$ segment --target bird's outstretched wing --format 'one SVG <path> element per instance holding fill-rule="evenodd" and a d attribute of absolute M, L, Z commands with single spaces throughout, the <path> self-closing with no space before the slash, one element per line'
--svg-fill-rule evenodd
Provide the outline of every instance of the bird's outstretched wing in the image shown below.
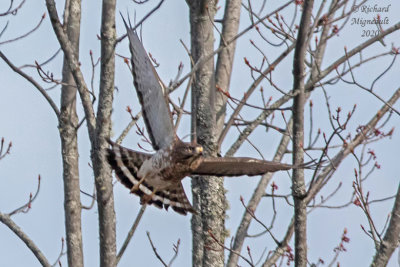
<path fill-rule="evenodd" d="M 192 206 L 187 198 L 186 193 L 185 195 L 184 189 L 181 183 L 177 184 L 177 185 L 170 188 L 162 191 L 157 194 L 157 191 L 155 197 L 158 204 L 163 204 L 163 205 L 166 210 L 170 207 L 176 212 L 180 214 L 185 215 L 189 212 L 192 213 L 196 213 L 195 209 Z M 162 205 L 158 205 L 159 209 L 160 207 L 161 209 Z"/>
<path fill-rule="evenodd" d="M 110 140 L 106 141 L 112 146 L 106 150 L 106 157 L 108 162 L 112 168 L 115 172 L 116 176 L 121 183 L 125 186 L 130 189 L 139 182 L 137 174 L 144 161 L 150 158 L 153 155 L 150 154 L 134 151 L 119 145 L 114 142 Z"/>
<path fill-rule="evenodd" d="M 136 33 L 124 21 L 130 45 L 129 45 L 131 53 L 132 71 L 134 79 L 134 83 L 142 108 L 145 124 L 151 140 L 154 149 L 157 150 L 168 146 L 175 140 L 175 134 L 172 122 L 172 116 L 167 104 L 158 76 L 145 50 Z"/>
<path fill-rule="evenodd" d="M 214 158 L 204 158 L 202 162 L 196 170 L 194 170 L 192 174 L 197 175 L 227 176 L 237 176 L 246 175 L 250 176 L 259 175 L 269 172 L 274 172 L 282 170 L 289 170 L 297 167 L 293 165 L 276 162 L 254 159 L 255 158 L 239 157 L 218 157 Z"/>
<path fill-rule="evenodd" d="M 106 152 L 106 158 L 112 168 L 115 172 L 117 178 L 123 185 L 129 189 L 133 189 L 134 185 L 138 184 L 140 179 L 138 178 L 137 174 L 144 161 L 151 158 L 152 155 L 128 149 L 115 143 L 110 140 L 107 140 L 111 147 Z M 170 207 L 175 211 L 186 216 L 187 212 L 195 213 L 195 211 L 188 200 L 181 183 L 180 182 L 172 187 L 161 191 L 157 191 L 147 203 L 149 205 L 153 204 L 155 207 L 168 209 Z M 151 195 L 154 190 L 154 188 L 143 181 L 138 190 L 131 192 L 142 198 L 146 195 Z"/>

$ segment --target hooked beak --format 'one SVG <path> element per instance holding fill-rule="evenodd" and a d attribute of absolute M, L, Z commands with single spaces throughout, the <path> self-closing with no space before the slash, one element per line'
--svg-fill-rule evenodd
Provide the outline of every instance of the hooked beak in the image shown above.
<path fill-rule="evenodd" d="M 202 154 L 203 150 L 203 147 L 199 146 L 200 147 L 196 147 L 196 153 L 201 154 Z"/>

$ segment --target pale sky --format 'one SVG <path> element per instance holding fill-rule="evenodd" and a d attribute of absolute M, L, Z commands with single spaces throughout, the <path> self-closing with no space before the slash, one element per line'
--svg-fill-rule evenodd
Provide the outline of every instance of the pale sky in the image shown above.
<path fill-rule="evenodd" d="M 42 178 L 40 193 L 28 214 L 18 214 L 11 217 L 34 241 L 51 263 L 57 259 L 61 248 L 61 238 L 65 236 L 64 228 L 62 166 L 56 117 L 48 104 L 40 93 L 25 80 L 14 72 L 0 59 L 0 136 L 13 143 L 11 154 L 0 162 L 0 212 L 7 213 L 27 202 L 30 192 L 35 192 L 39 173 Z M 368 266 L 374 253 L 374 242 L 361 231 L 360 224 L 368 227 L 367 220 L 359 207 L 351 205 L 344 209 L 317 209 L 308 218 L 309 261 L 315 263 L 321 257 L 328 264 L 334 255 L 333 249 L 339 244 L 343 228 L 347 228 L 350 241 L 346 246 L 348 251 L 340 255 L 341 266 Z M 191 240 L 190 217 L 148 206 L 142 221 L 118 266 L 162 266 L 156 258 L 146 237 L 146 231 L 150 232 L 153 241 L 163 258 L 167 261 L 173 256 L 173 243 L 180 239 L 179 255 L 172 266 L 183 267 L 191 265 Z M 165 2 L 160 9 L 145 22 L 142 35 L 145 48 L 154 56 L 161 65 L 157 70 L 166 84 L 175 77 L 179 62 L 184 62 L 184 75 L 190 70 L 189 61 L 180 39 L 190 48 L 190 34 L 188 8 L 185 1 L 170 1 Z M 364 185 L 372 200 L 394 195 L 400 182 L 397 151 L 400 146 L 400 135 L 396 127 L 393 137 L 371 145 L 382 167 L 369 178 Z M 47 16 L 39 29 L 25 39 L 10 44 L 0 45 L 0 49 L 16 66 L 44 61 L 57 51 L 58 43 Z M 357 103 L 357 109 L 351 124 L 353 128 L 366 123 L 382 103 L 370 94 L 354 86 L 339 83 L 327 89 L 333 110 L 340 106 L 345 115 Z M 114 140 L 131 120 L 125 109 L 128 104 L 136 114 L 140 109 L 129 71 L 121 59 L 116 58 L 116 88 L 113 117 Z M 101 1 L 83 1 L 80 58 L 82 69 L 89 85 L 91 72 L 89 50 L 93 51 L 95 58 L 99 56 L 100 44 L 96 36 L 99 32 L 101 13 Z M 260 56 L 249 43 L 249 39 L 253 39 L 266 46 L 253 31 L 239 39 L 230 91 L 234 97 L 241 98 L 251 81 L 248 70 L 243 61 L 245 56 L 254 64 L 260 63 Z M 21 240 L 6 227 L 0 224 L 0 266 L 41 266 L 37 260 Z M 247 203 L 259 178 L 240 177 L 226 179 L 227 196 L 230 204 L 226 226 L 233 236 L 244 211 L 239 199 L 242 195 Z M 16 16 L 0 17 L 0 30 L 9 21 L 8 28 L 0 38 L 0 42 L 13 38 L 32 29 L 46 10 L 44 1 L 28 1 Z M 117 245 L 119 249 L 140 208 L 139 199 L 118 183 L 114 186 L 115 206 L 117 218 Z M 93 209 L 82 211 L 85 266 L 99 266 L 97 209 L 96 205 Z M 326 196 L 342 181 L 343 187 L 327 205 L 342 205 L 350 199 L 356 164 L 354 158 L 348 157 L 338 170 L 322 194 Z M 324 67 L 344 53 L 344 45 L 350 50 L 368 37 L 362 37 L 363 31 L 375 29 L 371 26 L 351 25 L 351 20 L 345 30 L 328 45 Z M 89 144 L 85 124 L 79 132 L 81 190 L 91 193 L 93 189 L 93 175 L 89 165 Z M 266 133 L 264 128 L 259 128 L 250 138 L 262 152 L 265 159 L 272 159 L 280 135 Z M 398 88 L 400 63 L 396 61 L 391 70 L 375 86 L 376 93 L 386 100 Z M 367 86 L 391 63 L 392 57 L 385 57 L 356 71 L 359 81 Z M 318 128 L 329 130 L 325 101 L 321 90 L 317 89 L 312 97 L 314 104 L 314 131 Z M 286 230 L 287 220 L 292 216 L 292 209 L 280 200 L 276 200 L 279 205 L 277 221 L 273 230 L 276 237 L 281 238 Z M 275 82 L 285 89 L 291 88 L 292 61 L 290 56 L 273 74 Z M 117 10 L 139 20 L 155 5 L 156 1 L 142 9 L 130 1 L 119 1 Z M 389 25 L 382 25 L 387 28 L 400 20 L 400 3 L 396 1 L 369 1 L 369 5 L 390 6 L 388 12 L 380 15 L 388 18 Z M 370 205 L 378 229 L 382 229 L 394 201 L 389 201 Z M 261 256 L 263 249 L 273 249 L 274 245 L 269 236 L 263 235 L 244 243 L 250 246 L 255 259 Z M 399 48 L 400 33 L 396 32 L 389 38 L 385 38 L 386 48 L 378 43 L 367 50 L 363 56 L 389 51 L 393 42 Z M 275 174 L 274 179 L 279 186 L 279 194 L 290 194 L 290 179 L 286 172 Z M 62 53 L 43 68 L 59 79 L 62 65 Z M 268 225 L 272 214 L 271 205 L 267 200 L 256 210 Z M 122 144 L 137 150 L 140 139 L 132 130 Z M 236 155 L 258 157 L 258 153 L 248 144 L 244 144 Z M 237 136 L 237 131 L 231 131 L 222 148 L 224 154 Z M 188 135 L 190 130 L 188 118 L 179 128 L 178 135 L 183 138 Z M 266 94 L 278 99 L 279 95 L 266 81 L 263 85 Z M 129 56 L 126 40 L 117 47 L 117 53 Z M 387 130 L 400 124 L 400 117 L 393 113 L 393 119 L 388 123 Z M 275 59 L 278 49 L 268 47 L 264 49 L 271 60 Z M 247 28 L 249 21 L 248 14 L 244 12 L 241 18 L 241 29 Z M 54 100 L 59 105 L 59 87 L 48 92 Z M 117 19 L 117 33 L 120 37 L 124 32 L 123 24 L 118 14 Z M 369 18 L 377 13 L 359 11 L 354 17 Z M 398 266 L 398 248 L 392 257 L 389 266 Z M 262 229 L 253 222 L 249 230 L 251 234 L 259 233 Z M 185 178 L 184 185 L 191 200 L 190 178 Z M 33 78 L 39 80 L 36 70 L 24 68 Z M 97 94 L 99 68 L 96 68 L 94 89 Z M 254 118 L 260 112 L 247 110 L 249 119 Z M 0 12 L 6 10 L 9 1 L 1 1 Z M 82 204 L 89 205 L 90 199 L 82 194 Z M 256 104 L 260 94 L 255 94 L 250 101 Z M 183 93 L 184 87 L 172 95 L 176 98 Z M 63 266 L 67 266 L 67 259 L 65 255 L 61 260 Z M 57 1 L 59 12 L 63 7 L 63 1 Z M 267 9 L 277 4 L 267 1 Z M 223 7 L 215 17 L 222 18 Z M 283 161 L 290 162 L 291 158 L 287 155 Z M 396 104 L 395 108 L 400 111 L 400 104 Z M 51 87 L 41 82 L 45 88 Z"/>

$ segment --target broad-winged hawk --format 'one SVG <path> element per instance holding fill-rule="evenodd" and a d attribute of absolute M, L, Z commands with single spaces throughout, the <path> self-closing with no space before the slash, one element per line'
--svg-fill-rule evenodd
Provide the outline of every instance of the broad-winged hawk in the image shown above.
<path fill-rule="evenodd" d="M 175 133 L 172 122 L 172 116 L 170 111 L 157 74 L 142 45 L 135 32 L 127 26 L 127 32 L 130 44 L 132 71 L 134 78 L 134 84 L 141 104 L 145 124 L 153 146 L 156 151 L 154 155 L 128 149 L 109 140 L 111 148 L 107 150 L 107 159 L 120 182 L 141 198 L 141 203 L 152 204 L 160 208 L 164 207 L 166 210 L 170 206 L 177 212 L 185 215 L 189 212 L 195 212 L 184 191 L 181 181 L 184 177 L 192 175 L 237 176 L 245 175 L 252 176 L 282 170 L 288 170 L 295 167 L 292 165 L 243 157 L 206 157 L 202 155 L 203 149 L 200 145 L 193 143 L 187 143 L 180 140 Z"/>

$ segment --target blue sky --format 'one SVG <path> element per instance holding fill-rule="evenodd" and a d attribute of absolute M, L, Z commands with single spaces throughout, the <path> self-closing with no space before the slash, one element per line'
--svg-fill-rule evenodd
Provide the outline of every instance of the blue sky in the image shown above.
<path fill-rule="evenodd" d="M 51 263 L 55 261 L 61 249 L 61 238 L 65 236 L 63 210 L 62 166 L 56 117 L 48 104 L 35 88 L 8 68 L 4 62 L 0 60 L 0 136 L 13 143 L 11 154 L 0 162 L 0 211 L 6 213 L 25 203 L 36 188 L 38 174 L 42 177 L 41 191 L 28 214 L 18 214 L 12 217 L 36 243 Z M 342 266 L 365 266 L 371 262 L 374 250 L 373 242 L 360 230 L 360 224 L 367 226 L 366 218 L 358 207 L 353 205 L 343 210 L 322 209 L 314 211 L 309 217 L 309 260 L 315 263 L 320 256 L 327 262 L 333 257 L 333 248 L 339 243 L 342 232 L 346 226 L 351 241 L 347 246 L 348 252 L 339 256 Z M 173 255 L 172 244 L 181 239 L 179 255 L 173 266 L 189 266 L 191 262 L 190 216 L 185 216 L 148 207 L 133 239 L 121 261 L 119 266 L 160 266 L 146 238 L 146 231 L 150 232 L 153 241 L 164 259 L 169 260 Z M 142 34 L 144 46 L 161 64 L 157 70 L 165 83 L 174 78 L 180 61 L 184 63 L 184 74 L 189 71 L 190 65 L 186 53 L 179 40 L 190 46 L 188 7 L 184 1 L 168 1 L 145 23 Z M 397 149 L 400 145 L 400 136 L 395 128 L 394 137 L 370 145 L 377 155 L 382 168 L 374 173 L 364 185 L 366 190 L 370 190 L 372 200 L 394 195 L 399 182 Z M 0 45 L 0 49 L 18 66 L 44 61 L 58 49 L 58 44 L 47 16 L 39 29 L 28 37 L 12 44 Z M 352 123 L 353 128 L 366 123 L 370 117 L 382 103 L 361 89 L 341 83 L 328 89 L 333 110 L 340 106 L 346 114 L 356 102 L 358 107 Z M 116 88 L 113 118 L 114 139 L 118 136 L 131 118 L 124 110 L 128 104 L 135 114 L 140 110 L 133 87 L 131 75 L 122 60 L 118 57 L 116 71 Z M 100 44 L 96 37 L 100 29 L 101 6 L 97 1 L 83 1 L 82 27 L 80 55 L 83 71 L 89 84 L 91 72 L 89 52 L 91 49 L 95 57 L 99 56 Z M 231 85 L 231 93 L 239 99 L 250 84 L 249 72 L 242 60 L 246 57 L 253 63 L 259 62 L 260 55 L 249 45 L 249 39 L 258 40 L 260 45 L 264 45 L 254 32 L 245 35 L 239 40 Z M 29 250 L 9 229 L 0 225 L 0 266 L 40 266 Z M 0 29 L 9 21 L 8 29 L 0 38 L 0 42 L 13 38 L 28 31 L 35 26 L 46 11 L 44 2 L 27 1 L 17 15 L 0 19 Z M 226 180 L 227 194 L 230 204 L 228 212 L 227 228 L 233 236 L 243 212 L 239 197 L 248 200 L 258 181 L 257 177 L 251 178 L 241 177 Z M 117 219 L 117 247 L 120 247 L 140 207 L 138 198 L 131 195 L 119 183 L 114 188 Z M 98 245 L 97 212 L 96 208 L 82 212 L 85 265 L 98 266 Z M 349 24 L 328 46 L 325 67 L 343 53 L 343 47 L 350 49 L 367 39 L 361 35 L 368 28 Z M 330 205 L 342 204 L 350 198 L 354 176 L 355 160 L 349 157 L 339 169 L 323 194 L 328 195 L 342 180 L 344 188 L 331 200 Z M 93 191 L 93 175 L 89 165 L 89 145 L 86 127 L 82 127 L 79 136 L 81 188 L 88 193 Z M 280 137 L 276 134 L 267 134 L 261 127 L 250 138 L 260 149 L 266 159 L 271 159 Z M 399 85 L 399 75 L 400 65 L 397 61 L 390 71 L 376 86 L 376 92 L 386 100 Z M 388 57 L 367 65 L 356 72 L 361 82 L 367 85 L 390 64 L 392 60 Z M 314 117 L 314 128 L 327 129 L 327 114 L 321 91 L 316 91 L 312 98 L 315 104 Z M 291 60 L 287 59 L 274 73 L 274 80 L 285 89 L 291 88 Z M 151 6 L 140 7 L 129 1 L 119 1 L 117 10 L 140 19 Z M 292 209 L 280 201 L 278 220 L 274 229 L 276 236 L 282 236 Z M 393 201 L 371 205 L 378 228 L 382 228 Z M 391 5 L 388 12 L 389 26 L 399 21 L 400 3 L 385 0 L 379 1 L 370 1 L 369 5 Z M 264 235 L 245 244 L 250 246 L 256 259 L 265 248 L 272 249 L 273 243 Z M 366 51 L 365 56 L 390 50 L 392 42 L 399 47 L 400 34 L 385 39 L 387 46 L 376 44 Z M 290 179 L 286 173 L 278 173 L 275 178 L 280 194 L 290 193 Z M 55 77 L 60 77 L 63 55 L 59 54 L 45 69 L 54 73 Z M 132 131 L 127 137 L 123 144 L 136 150 L 139 137 Z M 256 151 L 245 143 L 236 155 L 260 157 Z M 260 216 L 267 219 L 271 216 L 271 205 L 267 201 L 259 207 Z M 177 134 L 184 138 L 189 132 L 189 121 L 186 117 Z M 235 131 L 231 131 L 222 148 L 223 154 L 238 135 Z M 117 52 L 128 56 L 127 41 L 117 47 Z M 48 92 L 55 102 L 59 103 L 59 87 Z M 120 37 L 124 32 L 121 19 L 117 15 L 117 32 Z M 264 82 L 265 91 L 276 99 L 279 95 Z M 242 13 L 241 30 L 248 25 L 248 14 Z M 388 125 L 397 126 L 400 122 L 399 116 L 395 115 Z M 266 51 L 271 58 L 275 58 L 276 49 L 268 47 Z M 31 76 L 39 80 L 36 70 L 25 68 Z M 253 223 L 250 232 L 255 234 L 262 229 Z M 247 110 L 248 118 L 254 118 L 259 112 Z M 98 67 L 93 89 L 98 92 Z M 396 266 L 398 249 L 392 259 L 390 266 Z M 190 180 L 186 177 L 184 184 L 189 195 Z M 184 92 L 182 88 L 172 95 L 176 98 Z M 82 195 L 82 202 L 87 205 L 91 200 Z M 3 1 L 0 5 L 0 10 L 5 10 L 7 5 Z M 59 11 L 63 6 L 63 1 L 57 1 Z M 367 18 L 370 14 L 360 12 L 359 16 Z M 259 95 L 254 95 L 250 101 L 256 102 Z M 223 7 L 217 14 L 218 19 L 222 16 Z M 61 260 L 66 267 L 66 256 Z M 284 161 L 291 162 L 288 155 Z"/>

